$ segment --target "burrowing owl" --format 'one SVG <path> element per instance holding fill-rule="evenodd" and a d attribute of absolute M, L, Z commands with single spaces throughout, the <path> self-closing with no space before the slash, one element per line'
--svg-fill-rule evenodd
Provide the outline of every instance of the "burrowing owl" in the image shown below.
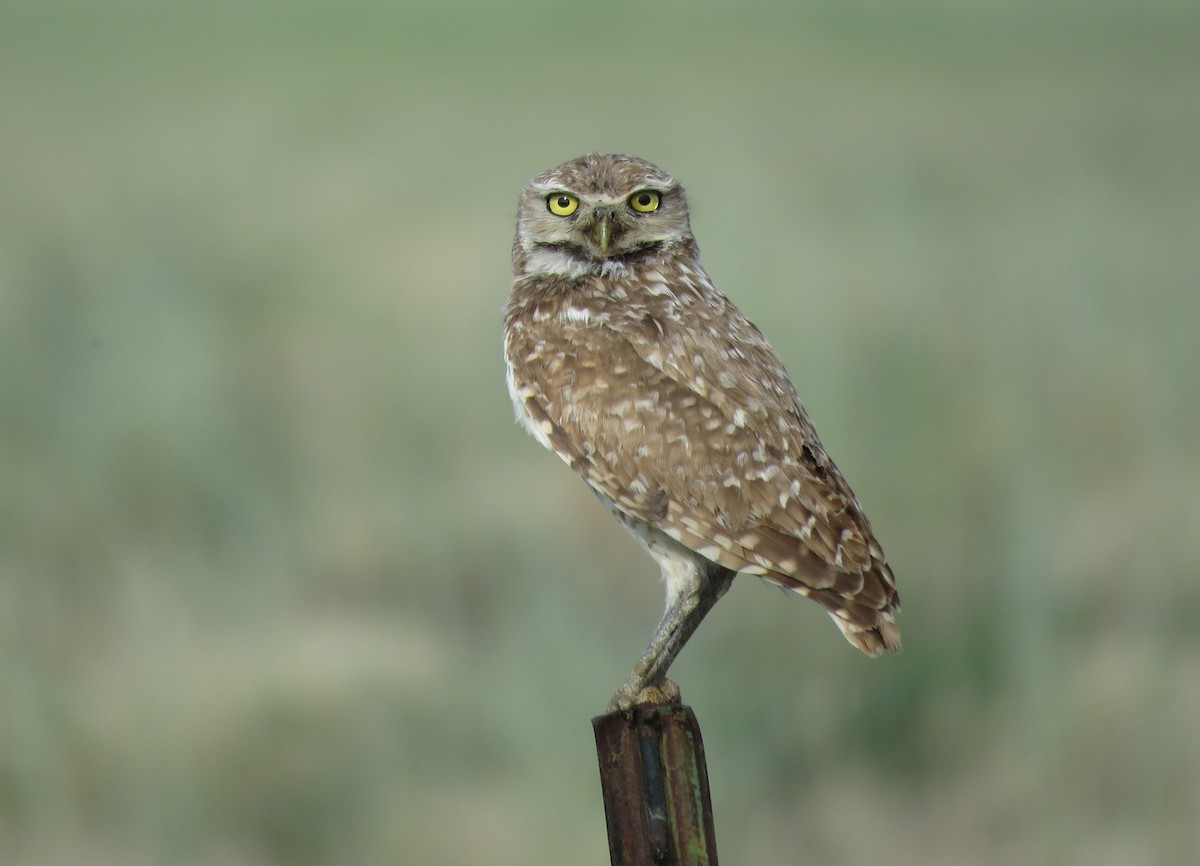
<path fill-rule="evenodd" d="M 534 177 L 520 195 L 513 259 L 514 283 L 504 316 L 508 384 L 518 418 L 533 436 L 579 473 L 615 517 L 658 560 L 666 586 L 666 610 L 642 659 L 613 698 L 612 707 L 627 708 L 641 697 L 678 693 L 664 675 L 681 648 L 739 571 L 755 575 L 820 602 L 849 642 L 869 655 L 899 650 L 898 597 L 891 569 L 854 494 L 823 448 L 779 358 L 758 330 L 710 281 L 699 261 L 683 187 L 664 170 L 632 156 L 589 154 Z"/>

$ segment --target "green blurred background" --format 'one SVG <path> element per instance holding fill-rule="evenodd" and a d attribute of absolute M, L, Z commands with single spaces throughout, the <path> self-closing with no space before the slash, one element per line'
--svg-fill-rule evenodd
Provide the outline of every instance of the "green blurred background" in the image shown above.
<path fill-rule="evenodd" d="M 591 149 L 629 151 L 661 164 L 688 185 L 707 270 L 780 350 L 829 448 L 864 502 L 902 583 L 905 653 L 879 661 L 858 656 L 817 609 L 742 577 L 673 668 L 705 731 L 721 858 L 729 864 L 1194 864 L 1200 861 L 1200 9 L 1192 0 L 693 2 L 184 2 L 2 0 L 0 12 L 0 862 L 7 864 L 607 864 L 590 717 L 600 712 L 647 640 L 663 601 L 655 567 L 569 472 L 513 425 L 499 345 L 516 195 L 530 175 Z"/>

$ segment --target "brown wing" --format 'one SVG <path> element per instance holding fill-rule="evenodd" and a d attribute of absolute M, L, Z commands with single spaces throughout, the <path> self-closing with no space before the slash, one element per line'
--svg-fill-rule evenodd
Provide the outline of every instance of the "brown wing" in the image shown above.
<path fill-rule="evenodd" d="M 890 614 L 899 606 L 892 576 L 848 485 L 825 455 L 776 356 L 754 327 L 731 306 L 713 312 L 725 332 L 668 316 L 606 317 L 605 323 L 554 316 L 553 327 L 533 321 L 510 321 L 507 350 L 515 385 L 527 413 L 556 452 L 620 510 L 655 527 L 704 556 L 727 567 L 756 574 L 822 602 L 851 642 L 870 654 L 899 647 L 899 635 Z"/>

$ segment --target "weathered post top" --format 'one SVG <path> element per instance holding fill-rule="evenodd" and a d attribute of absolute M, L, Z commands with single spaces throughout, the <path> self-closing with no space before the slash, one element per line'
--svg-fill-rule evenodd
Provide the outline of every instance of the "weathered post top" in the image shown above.
<path fill-rule="evenodd" d="M 600 769 L 612 866 L 654 866 L 665 863 L 674 866 L 717 866 L 715 835 L 704 751 L 699 727 L 690 706 L 639 704 L 627 712 L 617 711 L 593 719 Z"/>

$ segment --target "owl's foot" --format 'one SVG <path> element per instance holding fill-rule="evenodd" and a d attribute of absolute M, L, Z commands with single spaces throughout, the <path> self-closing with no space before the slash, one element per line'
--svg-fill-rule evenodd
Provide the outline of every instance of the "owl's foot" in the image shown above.
<path fill-rule="evenodd" d="M 707 562 L 703 565 L 696 564 L 699 573 L 696 583 L 671 599 L 643 656 L 635 666 L 629 677 L 614 696 L 609 706 L 610 711 L 626 711 L 638 703 L 668 704 L 679 701 L 679 688 L 666 677 L 667 670 L 683 646 L 715 603 L 721 598 L 731 585 L 735 572 Z"/>
<path fill-rule="evenodd" d="M 611 700 L 608 708 L 609 712 L 627 712 L 637 704 L 670 705 L 681 703 L 681 690 L 672 680 L 665 678 L 658 683 L 638 688 L 638 683 L 627 681 Z"/>

